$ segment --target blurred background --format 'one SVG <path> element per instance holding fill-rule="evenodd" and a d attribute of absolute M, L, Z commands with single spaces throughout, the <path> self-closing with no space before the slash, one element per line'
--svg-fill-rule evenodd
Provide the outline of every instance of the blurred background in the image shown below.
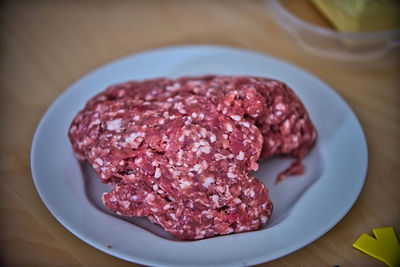
<path fill-rule="evenodd" d="M 350 245 L 364 232 L 369 233 L 373 227 L 394 226 L 399 230 L 399 207 L 400 199 L 398 195 L 400 163 L 400 101 L 399 0 L 353 0 L 346 1 L 322 0 L 214 0 L 172 0 L 66 1 L 23 1 L 17 0 L 0 2 L 0 172 L 3 182 L 0 187 L 0 260 L 3 266 L 132 266 L 132 264 L 108 255 L 91 247 L 71 234 L 52 217 L 37 194 L 32 181 L 29 165 L 29 153 L 33 135 L 39 120 L 52 102 L 72 83 L 90 71 L 110 61 L 136 52 L 168 46 L 192 44 L 211 44 L 237 47 L 268 54 L 295 64 L 317 76 L 336 90 L 350 105 L 360 120 L 367 137 L 369 153 L 369 171 L 362 194 L 348 215 L 328 233 L 305 248 L 262 266 L 384 266 L 383 264 L 353 249 Z"/>

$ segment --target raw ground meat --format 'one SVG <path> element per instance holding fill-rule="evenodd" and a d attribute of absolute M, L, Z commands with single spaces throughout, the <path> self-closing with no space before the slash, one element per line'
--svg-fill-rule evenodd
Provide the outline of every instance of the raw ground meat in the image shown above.
<path fill-rule="evenodd" d="M 277 155 L 289 156 L 297 158 L 295 165 L 280 174 L 280 181 L 287 174 L 302 172 L 301 158 L 312 148 L 316 139 L 316 132 L 304 106 L 291 89 L 281 82 L 264 78 L 235 76 L 204 76 L 200 77 L 186 77 L 175 80 L 165 78 L 113 85 L 88 101 L 84 109 L 74 118 L 69 131 L 69 138 L 79 159 L 89 160 L 102 182 L 114 183 L 113 191 L 103 194 L 103 203 L 114 212 L 127 216 L 144 216 L 156 223 L 180 239 L 196 239 L 244 231 L 256 230 L 269 220 L 273 207 L 268 195 L 268 190 L 250 172 L 258 169 L 257 160 Z"/>

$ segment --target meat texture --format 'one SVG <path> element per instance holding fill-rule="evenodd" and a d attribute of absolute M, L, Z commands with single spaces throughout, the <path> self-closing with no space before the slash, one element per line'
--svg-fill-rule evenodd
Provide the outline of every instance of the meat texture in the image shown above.
<path fill-rule="evenodd" d="M 291 156 L 297 159 L 292 168 L 283 172 L 279 179 L 288 173 L 292 174 L 302 170 L 301 159 L 315 144 L 316 132 L 304 106 L 291 89 L 279 81 L 263 78 L 243 76 L 203 76 L 199 77 L 185 77 L 175 80 L 165 78 L 130 82 L 111 86 L 88 101 L 84 109 L 76 115 L 69 130 L 69 137 L 78 158 L 90 162 L 103 183 L 114 183 L 113 191 L 103 194 L 103 204 L 116 213 L 127 216 L 144 216 L 180 239 L 198 239 L 218 235 L 255 230 L 266 224 L 271 215 L 273 206 L 268 196 L 268 189 L 250 173 L 258 169 L 257 161 L 276 155 Z"/>

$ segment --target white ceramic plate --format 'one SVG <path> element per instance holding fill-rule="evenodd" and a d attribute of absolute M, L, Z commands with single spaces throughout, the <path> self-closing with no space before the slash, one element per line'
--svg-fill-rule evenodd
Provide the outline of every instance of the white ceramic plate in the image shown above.
<path fill-rule="evenodd" d="M 148 265 L 179 266 L 206 266 L 210 265 L 229 266 L 252 265 L 281 257 L 305 246 L 323 235 L 342 219 L 356 201 L 364 183 L 367 167 L 367 146 L 361 126 L 351 109 L 331 88 L 312 75 L 290 64 L 266 55 L 233 48 L 213 46 L 183 46 L 154 50 L 129 56 L 106 65 L 88 74 L 67 89 L 51 106 L 42 119 L 34 136 L 31 153 L 31 169 L 36 188 L 48 209 L 68 230 L 89 244 L 107 253 L 126 260 Z M 158 227 L 141 218 L 128 219 L 114 215 L 104 208 L 100 200 L 101 193 L 111 189 L 99 182 L 90 166 L 77 162 L 67 137 L 67 130 L 72 119 L 90 97 L 112 84 L 129 80 L 151 78 L 163 76 L 174 77 L 203 74 L 255 75 L 274 78 L 285 82 L 294 89 L 304 103 L 319 133 L 317 145 L 304 161 L 307 170 L 303 175 L 290 178 L 274 186 L 273 182 L 277 174 L 290 164 L 291 159 L 273 159 L 263 163 L 256 175 L 270 190 L 270 195 L 275 207 L 273 215 L 268 225 L 258 231 L 211 238 L 197 241 L 179 241 Z"/>

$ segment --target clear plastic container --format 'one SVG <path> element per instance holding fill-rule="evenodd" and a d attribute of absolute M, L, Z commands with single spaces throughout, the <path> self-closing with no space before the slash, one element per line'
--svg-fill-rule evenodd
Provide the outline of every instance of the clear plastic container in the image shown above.
<path fill-rule="evenodd" d="M 323 58 L 342 62 L 355 63 L 364 63 L 373 62 L 386 56 L 395 50 L 398 52 L 400 45 L 400 29 L 379 32 L 363 33 L 345 33 L 336 31 L 328 28 L 324 28 L 314 24 L 309 23 L 297 17 L 290 12 L 281 4 L 279 0 L 266 0 L 268 11 L 270 15 L 281 27 L 290 32 L 300 46 L 306 51 L 316 56 Z"/>

